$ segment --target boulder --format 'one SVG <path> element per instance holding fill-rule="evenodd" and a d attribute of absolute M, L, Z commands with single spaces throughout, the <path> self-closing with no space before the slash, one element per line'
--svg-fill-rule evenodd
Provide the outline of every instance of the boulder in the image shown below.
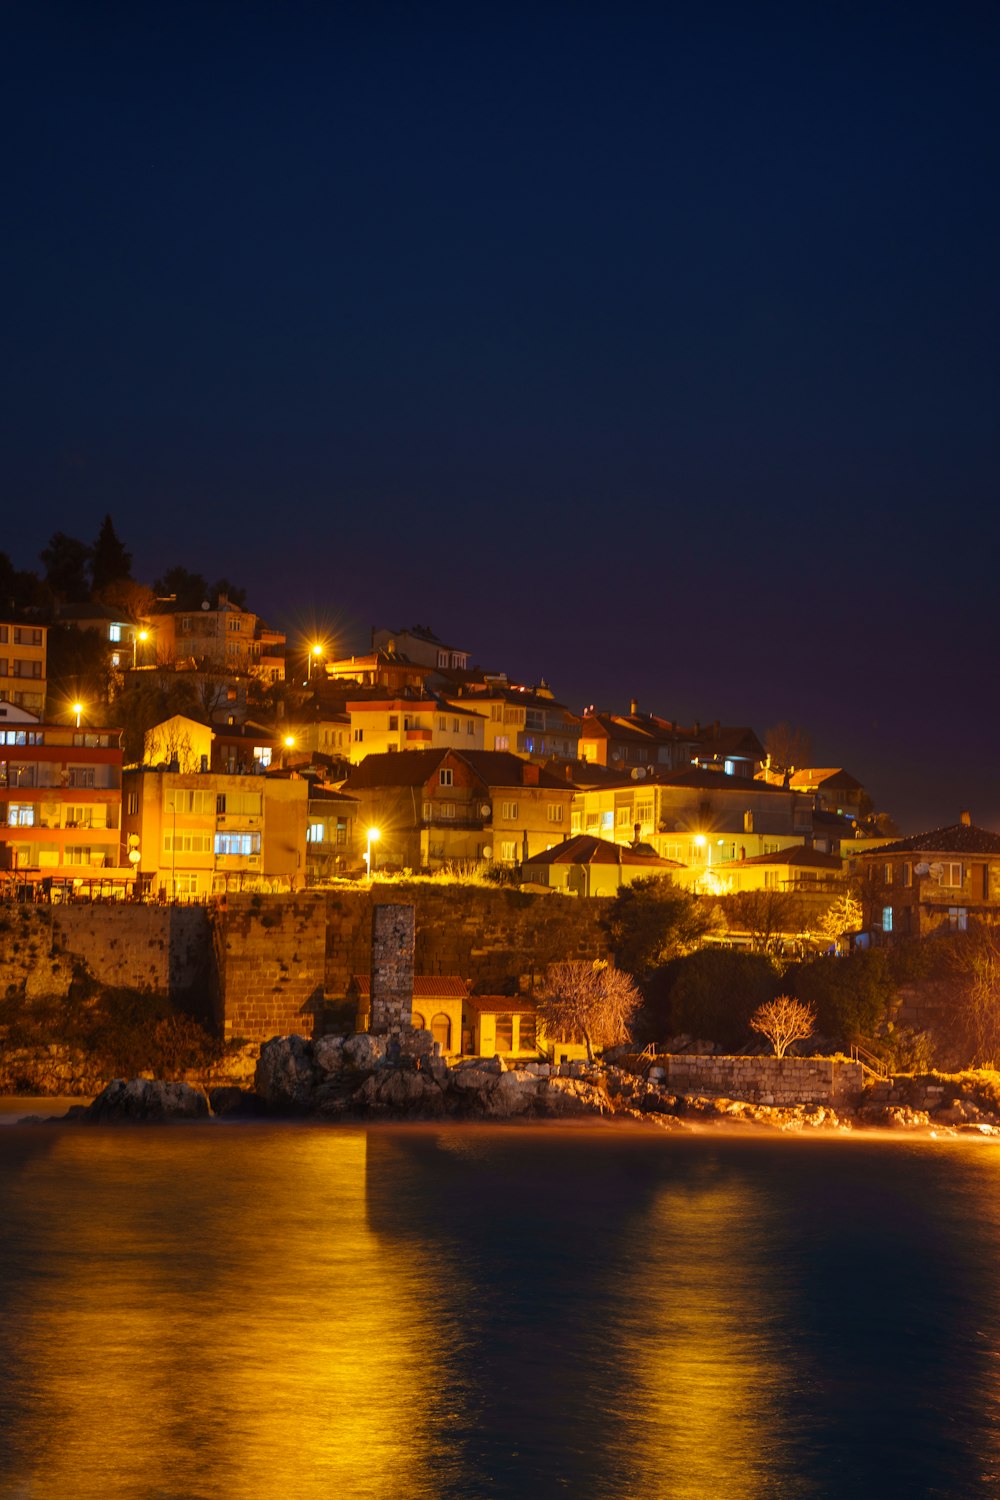
<path fill-rule="evenodd" d="M 544 1086 L 537 1078 L 522 1071 L 508 1071 L 501 1075 L 483 1097 L 483 1110 L 486 1117 L 501 1119 L 523 1115 L 533 1111 L 540 1088 Z"/>
<path fill-rule="evenodd" d="M 209 1090 L 208 1097 L 212 1113 L 217 1117 L 244 1118 L 259 1117 L 263 1111 L 262 1101 L 254 1091 L 243 1089 L 233 1085 L 220 1085 Z"/>
<path fill-rule="evenodd" d="M 373 1071 L 386 1057 L 386 1038 L 371 1033 L 361 1032 L 348 1037 L 343 1044 L 343 1058 L 347 1064 L 359 1071 Z"/>
<path fill-rule="evenodd" d="M 208 1101 L 203 1093 L 188 1084 L 144 1079 L 118 1080 L 111 1081 L 85 1112 L 88 1123 L 124 1122 L 129 1123 L 158 1123 L 170 1120 L 195 1120 L 207 1118 L 209 1113 Z"/>
<path fill-rule="evenodd" d="M 611 1115 L 614 1111 L 611 1100 L 603 1084 L 592 1083 L 580 1078 L 550 1077 L 540 1090 L 538 1096 L 539 1106 L 544 1114 L 554 1117 L 578 1117 L 586 1115 Z"/>
<path fill-rule="evenodd" d="M 298 1110 L 308 1108 L 311 1102 L 316 1081 L 312 1044 L 299 1035 L 271 1038 L 263 1045 L 255 1070 L 254 1087 L 258 1096 L 269 1109 Z"/>
<path fill-rule="evenodd" d="M 331 1035 L 318 1038 L 313 1044 L 313 1056 L 315 1067 L 323 1077 L 342 1071 L 344 1064 L 344 1053 L 345 1037 Z"/>
<path fill-rule="evenodd" d="M 450 1089 L 466 1094 L 480 1093 L 485 1095 L 498 1085 L 498 1074 L 483 1067 L 459 1067 L 451 1070 L 448 1082 Z"/>

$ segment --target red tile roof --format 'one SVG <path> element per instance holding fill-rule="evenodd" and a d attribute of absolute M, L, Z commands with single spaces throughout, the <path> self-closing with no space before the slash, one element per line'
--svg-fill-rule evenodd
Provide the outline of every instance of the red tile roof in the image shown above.
<path fill-rule="evenodd" d="M 413 999 L 465 998 L 467 993 L 467 981 L 459 976 L 413 976 Z M 366 999 L 370 997 L 370 975 L 352 975 L 352 980 L 360 997 Z"/>

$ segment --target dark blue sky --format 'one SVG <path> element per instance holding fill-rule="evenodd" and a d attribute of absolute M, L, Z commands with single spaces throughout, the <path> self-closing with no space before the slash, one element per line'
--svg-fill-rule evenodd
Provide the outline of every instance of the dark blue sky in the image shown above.
<path fill-rule="evenodd" d="M 801 723 L 812 731 L 817 762 L 848 765 L 910 829 L 955 820 L 960 806 L 1000 827 L 996 708 L 1000 107 L 1000 10 L 985 6 L 316 5 L 40 4 L 5 10 L 2 52 L 4 344 L 0 414 L 5 550 L 27 567 L 56 528 L 92 539 L 107 508 L 147 580 L 173 561 L 248 584 L 252 606 L 293 629 L 326 620 L 346 650 L 363 645 L 370 625 L 426 622 L 484 663 L 550 682 L 572 706 L 640 704 L 682 719 Z"/>

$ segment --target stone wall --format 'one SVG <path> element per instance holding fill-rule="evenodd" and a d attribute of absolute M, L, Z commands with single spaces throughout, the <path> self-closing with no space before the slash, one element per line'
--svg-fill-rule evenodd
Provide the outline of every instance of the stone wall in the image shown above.
<path fill-rule="evenodd" d="M 605 899 L 579 899 L 558 894 L 532 895 L 513 889 L 414 882 L 380 886 L 376 880 L 371 891 L 359 889 L 327 892 L 327 945 L 325 982 L 327 997 L 335 999 L 346 996 L 351 975 L 370 973 L 372 908 L 376 903 L 412 905 L 415 909 L 415 973 L 420 976 L 457 975 L 471 981 L 475 992 L 503 994 L 530 990 L 551 962 L 608 957 L 610 949 L 601 921 L 610 902 Z"/>
<path fill-rule="evenodd" d="M 126 905 L 118 904 L 82 904 L 51 907 L 53 945 L 84 963 L 91 974 L 103 985 L 128 987 L 159 994 L 180 995 L 207 984 L 210 947 L 208 915 L 204 907 Z"/>
<path fill-rule="evenodd" d="M 670 1055 L 656 1060 L 664 1068 L 666 1085 L 671 1091 L 687 1094 L 715 1094 L 765 1105 L 832 1104 L 861 1091 L 863 1083 L 862 1064 L 829 1058 L 697 1056 Z"/>
<path fill-rule="evenodd" d="M 238 1038 L 253 1041 L 293 1033 L 312 1037 L 323 1008 L 326 949 L 326 901 L 321 893 L 272 896 L 232 895 L 213 914 L 213 939 L 215 966 L 214 1006 L 217 1029 L 226 1041 Z"/>

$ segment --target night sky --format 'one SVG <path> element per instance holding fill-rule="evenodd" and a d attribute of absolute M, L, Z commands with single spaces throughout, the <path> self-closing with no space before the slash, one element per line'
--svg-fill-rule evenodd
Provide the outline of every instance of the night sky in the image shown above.
<path fill-rule="evenodd" d="M 1000 828 L 996 688 L 1000 208 L 1000 7 L 963 5 L 308 4 L 34 4 L 8 5 L 0 21 L 4 171 L 1 549 L 26 568 L 57 528 L 92 540 L 107 509 L 145 581 L 175 562 L 247 585 L 250 606 L 294 633 L 321 624 L 344 652 L 364 648 L 371 625 L 428 624 L 479 662 L 531 681 L 543 675 L 572 707 L 639 705 L 681 720 L 800 724 L 812 732 L 816 764 L 847 765 L 908 831 L 957 820 L 960 807 Z"/>

